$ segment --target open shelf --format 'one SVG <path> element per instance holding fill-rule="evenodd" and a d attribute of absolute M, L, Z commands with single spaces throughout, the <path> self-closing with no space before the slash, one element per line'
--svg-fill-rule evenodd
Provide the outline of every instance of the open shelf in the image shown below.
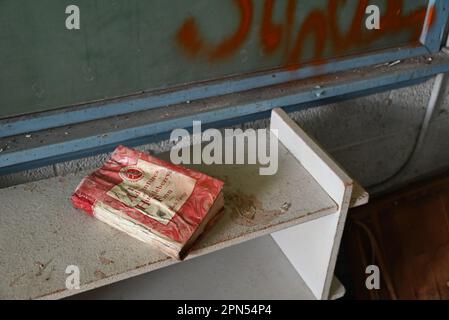
<path fill-rule="evenodd" d="M 164 267 L 178 262 L 134 239 L 73 208 L 69 199 L 78 184 L 87 172 L 29 183 L 0 190 L 1 211 L 0 216 L 0 275 L 0 299 L 62 298 Z M 368 196 L 360 186 L 355 187 L 351 197 L 352 180 L 340 181 L 338 168 L 311 140 L 285 120 L 286 114 L 279 110 L 273 113 L 272 124 L 279 128 L 279 170 L 274 176 L 260 176 L 258 165 L 224 165 L 202 166 L 196 168 L 225 181 L 225 211 L 213 226 L 200 238 L 187 258 L 192 258 L 209 253 L 268 234 L 275 234 L 274 238 L 299 273 L 300 268 L 293 261 L 279 234 L 283 230 L 328 216 L 337 217 L 338 226 L 331 224 L 332 248 L 323 250 L 331 265 L 339 245 L 334 248 L 335 232 L 341 235 L 342 225 L 351 198 L 352 205 L 360 205 L 367 202 Z M 81 290 L 67 290 L 65 284 L 67 275 L 65 271 L 68 265 L 76 265 L 80 268 Z M 330 279 L 326 275 L 327 291 L 342 292 L 334 280 L 332 289 L 333 268 L 326 264 L 321 268 L 325 275 L 332 273 Z M 322 292 L 314 291 L 316 298 L 328 298 L 324 283 Z M 288 136 L 293 133 L 299 134 L 297 141 Z M 301 239 L 302 245 L 309 245 L 307 239 Z"/>
<path fill-rule="evenodd" d="M 187 261 L 93 290 L 81 293 L 69 299 L 167 299 L 185 300 L 224 299 L 229 300 L 242 299 L 246 300 L 261 299 L 295 299 L 308 300 L 315 299 L 314 295 L 270 236 L 264 236 Z M 335 284 L 331 292 L 331 299 L 338 299 L 345 294 L 344 286 L 334 277 Z"/>

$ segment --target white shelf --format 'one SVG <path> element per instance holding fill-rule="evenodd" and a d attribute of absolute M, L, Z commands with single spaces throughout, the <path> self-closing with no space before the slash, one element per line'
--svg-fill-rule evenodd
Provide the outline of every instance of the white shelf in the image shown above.
<path fill-rule="evenodd" d="M 181 263 L 161 269 L 74 296 L 73 299 L 166 299 L 193 300 L 216 299 L 236 300 L 295 299 L 305 300 L 316 299 L 311 291 L 270 236 L 265 236 Z M 345 289 L 335 277 L 335 288 L 332 292 L 332 300 L 342 297 Z"/>
<path fill-rule="evenodd" d="M 288 131 L 280 130 L 279 159 L 279 172 L 273 176 L 259 176 L 258 171 L 259 167 L 254 165 L 245 166 L 239 165 L 205 166 L 199 169 L 226 181 L 225 196 L 226 200 L 225 213 L 209 231 L 198 241 L 188 259 L 209 253 L 268 234 L 273 234 L 278 244 L 317 298 L 327 298 L 331 285 L 335 260 L 349 199 L 339 199 L 339 195 L 351 195 L 352 180 L 341 181 L 338 175 L 344 175 L 333 161 L 302 132 L 295 132 L 297 140 L 284 141 L 292 124 L 284 121 L 285 114 L 279 110 L 272 115 L 280 117 L 271 123 Z M 80 292 L 65 289 L 66 271 L 67 265 L 78 265 L 81 272 L 81 291 L 93 289 L 170 265 L 177 262 L 144 244 L 72 208 L 69 198 L 78 183 L 87 173 L 83 172 L 78 174 L 44 180 L 0 190 L 0 244 L 0 299 L 61 298 Z M 317 225 L 316 221 L 324 221 L 323 217 L 336 217 L 335 224 L 327 222 L 319 235 L 329 235 L 322 238 L 333 240 L 330 244 L 305 238 L 293 240 L 300 241 L 302 247 L 323 247 L 321 259 L 325 264 L 307 257 L 307 252 L 295 251 L 292 257 L 287 247 L 279 241 L 280 236 L 299 225 Z M 305 258 L 324 281 L 316 283 L 312 275 L 300 271 L 301 267 L 292 258 L 299 254 Z M 367 193 L 358 186 L 352 196 L 352 205 L 359 205 L 367 202 Z M 254 219 L 247 219 L 237 213 L 242 208 L 256 208 L 257 213 Z M 289 147 L 289 141 L 295 145 Z"/>

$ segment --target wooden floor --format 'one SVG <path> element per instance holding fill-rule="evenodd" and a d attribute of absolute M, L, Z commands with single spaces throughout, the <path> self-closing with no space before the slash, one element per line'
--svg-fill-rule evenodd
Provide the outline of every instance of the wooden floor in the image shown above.
<path fill-rule="evenodd" d="M 367 206 L 350 211 L 344 238 L 343 261 L 343 267 L 346 271 L 345 281 L 350 297 L 364 299 L 449 299 L 449 175 L 439 179 L 419 184 L 380 199 L 374 200 Z M 365 281 L 367 276 L 365 272 L 366 266 L 373 264 L 380 266 L 381 284 L 381 290 L 366 290 Z"/>

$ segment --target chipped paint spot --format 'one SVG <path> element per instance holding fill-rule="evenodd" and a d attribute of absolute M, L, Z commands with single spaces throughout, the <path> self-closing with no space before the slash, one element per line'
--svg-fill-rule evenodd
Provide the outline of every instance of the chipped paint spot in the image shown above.
<path fill-rule="evenodd" d="M 95 270 L 94 275 L 97 278 L 102 278 L 100 279 L 106 278 L 106 274 L 103 272 L 99 270 Z"/>
<path fill-rule="evenodd" d="M 99 259 L 101 263 L 101 264 L 105 265 L 109 265 L 114 263 L 114 261 L 105 257 L 101 256 L 100 258 L 99 256 Z"/>
<path fill-rule="evenodd" d="M 257 197 L 250 195 L 246 195 L 242 192 L 237 193 L 225 193 L 225 200 L 226 206 L 231 209 L 231 216 L 232 220 L 238 224 L 245 226 L 255 226 L 260 224 L 264 224 L 268 223 L 273 220 L 280 215 L 281 215 L 287 211 L 281 209 L 281 205 L 279 210 L 266 210 L 263 206 L 261 201 L 257 199 Z"/>

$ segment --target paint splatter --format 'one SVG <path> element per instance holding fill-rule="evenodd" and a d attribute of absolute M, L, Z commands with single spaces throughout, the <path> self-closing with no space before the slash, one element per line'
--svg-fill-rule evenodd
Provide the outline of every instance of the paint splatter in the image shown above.
<path fill-rule="evenodd" d="M 305 18 L 298 30 L 294 30 L 295 20 L 298 4 L 298 0 L 288 0 L 285 12 L 285 19 L 274 23 L 273 19 L 277 1 L 271 0 L 265 0 L 263 8 L 259 35 L 261 48 L 265 55 L 272 55 L 283 46 L 285 51 L 285 67 L 289 70 L 297 70 L 301 65 L 307 39 L 313 39 L 313 52 L 312 63 L 318 65 L 325 62 L 324 51 L 328 46 L 333 56 L 341 55 L 355 49 L 368 49 L 371 44 L 388 34 L 400 34 L 407 30 L 411 35 L 409 43 L 418 43 L 425 22 L 427 28 L 431 28 L 435 22 L 435 7 L 430 8 L 428 18 L 426 19 L 427 8 L 423 7 L 407 14 L 402 11 L 404 0 L 390 0 L 381 19 L 381 30 L 368 31 L 363 27 L 366 16 L 366 7 L 371 3 L 367 0 L 360 0 L 355 13 L 351 20 L 350 29 L 343 33 L 338 22 L 339 13 L 346 4 L 346 0 L 329 0 L 326 9 L 314 9 Z M 204 57 L 210 61 L 219 61 L 231 57 L 237 53 L 247 39 L 253 25 L 255 10 L 252 0 L 233 0 L 239 11 L 239 21 L 235 32 L 216 45 L 207 42 L 201 35 L 196 18 L 188 17 L 181 26 L 177 34 L 176 40 L 178 44 L 189 57 Z"/>

